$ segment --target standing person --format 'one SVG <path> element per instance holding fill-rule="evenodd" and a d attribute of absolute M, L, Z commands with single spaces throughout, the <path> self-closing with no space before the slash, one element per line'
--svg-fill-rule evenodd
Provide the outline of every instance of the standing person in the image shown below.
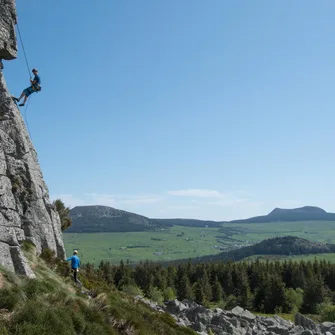
<path fill-rule="evenodd" d="M 70 261 L 71 259 L 71 270 L 72 268 L 74 282 L 80 285 L 80 286 L 82 285 L 80 281 L 79 281 L 77 277 L 77 273 L 79 272 L 80 262 L 80 260 L 78 256 L 77 257 L 78 251 L 76 250 L 74 250 L 73 254 L 74 255 L 66 259 L 66 261 Z"/>
<path fill-rule="evenodd" d="M 38 76 L 38 71 L 37 69 L 33 69 L 32 71 L 34 75 L 34 79 L 30 79 L 31 85 L 31 86 L 23 90 L 23 91 L 20 97 L 19 98 L 13 97 L 14 100 L 18 102 L 24 97 L 24 99 L 23 103 L 19 104 L 19 106 L 24 106 L 28 98 L 32 93 L 37 92 L 41 90 L 41 80 L 39 74 Z"/>

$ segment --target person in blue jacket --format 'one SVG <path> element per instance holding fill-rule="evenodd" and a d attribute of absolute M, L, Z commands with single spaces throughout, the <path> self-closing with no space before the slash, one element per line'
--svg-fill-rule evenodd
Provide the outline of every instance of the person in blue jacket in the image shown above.
<path fill-rule="evenodd" d="M 81 285 L 81 282 L 78 280 L 77 275 L 78 271 L 79 273 L 80 264 L 80 260 L 78 256 L 77 257 L 78 251 L 76 250 L 74 250 L 73 254 L 74 255 L 66 259 L 66 261 L 70 261 L 71 259 L 71 268 L 73 272 L 73 277 L 74 281 L 80 285 Z"/>

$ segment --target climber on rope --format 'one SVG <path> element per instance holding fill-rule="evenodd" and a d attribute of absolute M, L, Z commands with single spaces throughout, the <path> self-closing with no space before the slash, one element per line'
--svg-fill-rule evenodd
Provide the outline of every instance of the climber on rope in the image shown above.
<path fill-rule="evenodd" d="M 20 97 L 19 98 L 13 97 L 13 99 L 17 102 L 19 102 L 24 96 L 24 100 L 23 103 L 19 104 L 19 106 L 24 106 L 28 98 L 32 93 L 36 92 L 41 91 L 41 80 L 39 74 L 38 76 L 38 71 L 37 69 L 33 69 L 32 72 L 34 75 L 34 79 L 30 79 L 31 85 L 31 86 L 23 90 L 23 91 Z"/>

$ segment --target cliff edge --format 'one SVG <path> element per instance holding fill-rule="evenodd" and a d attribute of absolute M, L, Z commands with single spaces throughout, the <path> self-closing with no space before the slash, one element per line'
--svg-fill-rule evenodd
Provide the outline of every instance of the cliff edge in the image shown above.
<path fill-rule="evenodd" d="M 58 257 L 64 258 L 65 253 L 59 215 L 49 200 L 49 193 L 39 165 L 37 155 L 21 115 L 8 90 L 3 74 L 0 71 L 0 265 L 14 272 L 34 278 L 33 272 L 29 266 L 21 250 L 21 245 L 25 240 L 35 244 L 37 255 L 45 248 L 53 249 Z M 16 58 L 17 50 L 17 45 L 15 33 L 16 16 L 14 0 L 0 0 L 0 58 L 9 60 Z"/>

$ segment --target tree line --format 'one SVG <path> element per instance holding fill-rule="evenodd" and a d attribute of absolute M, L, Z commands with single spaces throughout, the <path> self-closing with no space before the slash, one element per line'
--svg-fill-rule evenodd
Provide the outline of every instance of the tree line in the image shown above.
<path fill-rule="evenodd" d="M 142 294 L 156 301 L 160 301 L 177 298 L 179 300 L 190 299 L 204 305 L 216 304 L 223 308 L 230 309 L 237 305 L 256 312 L 269 313 L 290 313 L 298 311 L 305 313 L 317 314 L 322 306 L 334 304 L 335 300 L 335 265 L 325 261 L 286 261 L 264 262 L 258 260 L 251 262 L 223 262 L 194 264 L 190 261 L 183 264 L 165 266 L 148 261 L 139 263 L 135 267 L 126 262 L 121 261 L 119 265 L 115 265 L 102 261 L 97 268 L 89 263 L 84 266 L 86 276 L 91 279 L 104 280 L 107 284 L 132 294 Z"/>

